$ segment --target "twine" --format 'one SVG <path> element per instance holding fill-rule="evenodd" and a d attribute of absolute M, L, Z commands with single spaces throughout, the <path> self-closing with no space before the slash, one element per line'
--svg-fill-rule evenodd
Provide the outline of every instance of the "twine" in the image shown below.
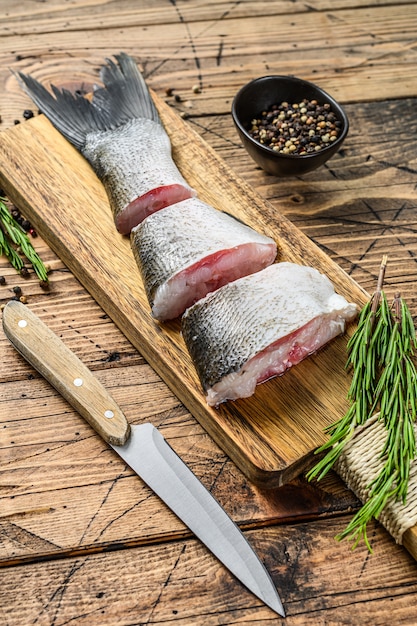
<path fill-rule="evenodd" d="M 367 421 L 365 425 L 357 428 L 351 439 L 345 446 L 343 451 L 334 467 L 346 484 L 364 504 L 367 500 L 370 493 L 369 485 L 377 476 L 383 467 L 386 457 L 381 455 L 387 434 L 384 424 L 375 415 Z M 378 519 L 392 536 L 398 544 L 402 544 L 402 538 L 405 531 L 417 523 L 417 459 L 414 459 L 410 466 L 410 475 L 407 496 L 405 505 L 401 501 L 389 501 L 380 514 Z M 415 426 L 415 432 L 417 440 L 417 427 Z"/>

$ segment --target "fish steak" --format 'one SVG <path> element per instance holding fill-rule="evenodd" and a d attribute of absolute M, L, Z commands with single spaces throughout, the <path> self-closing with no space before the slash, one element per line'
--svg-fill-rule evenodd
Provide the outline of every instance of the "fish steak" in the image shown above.
<path fill-rule="evenodd" d="M 274 240 L 256 231 L 230 215 L 218 210 L 197 198 L 191 198 L 175 204 L 151 215 L 131 231 L 131 243 L 136 262 L 140 271 L 151 308 L 153 317 L 161 321 L 176 318 L 188 307 L 211 292 L 231 281 L 262 269 L 274 262 L 277 252 L 277 247 Z"/>
<path fill-rule="evenodd" d="M 249 397 L 255 392 L 256 385 L 272 377 L 280 375 L 338 335 L 344 332 L 346 323 L 356 316 L 357 306 L 336 293 L 330 280 L 314 268 L 287 262 L 274 264 L 259 272 L 239 279 L 210 294 L 186 310 L 182 319 L 182 333 L 210 406 L 216 406 L 225 401 Z"/>

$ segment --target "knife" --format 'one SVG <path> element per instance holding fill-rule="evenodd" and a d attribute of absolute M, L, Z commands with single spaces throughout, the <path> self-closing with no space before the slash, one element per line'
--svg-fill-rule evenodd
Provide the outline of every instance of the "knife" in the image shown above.
<path fill-rule="evenodd" d="M 280 616 L 286 617 L 280 598 L 268 572 L 238 527 L 215 499 L 169 445 L 159 431 L 150 423 L 130 426 L 121 410 L 104 387 L 92 373 L 52 330 L 47 327 L 27 306 L 16 300 L 10 300 L 3 309 L 3 327 L 5 334 L 19 353 L 80 413 L 95 430 L 131 468 L 171 509 L 242 584 Z"/>

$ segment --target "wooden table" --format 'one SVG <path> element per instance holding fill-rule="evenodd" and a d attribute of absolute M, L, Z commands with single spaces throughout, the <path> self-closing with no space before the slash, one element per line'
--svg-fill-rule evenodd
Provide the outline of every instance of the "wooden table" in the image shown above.
<path fill-rule="evenodd" d="M 33 73 L 42 81 L 88 92 L 95 83 L 102 60 L 123 49 L 142 63 L 154 92 L 168 101 L 226 162 L 368 291 L 373 291 L 382 254 L 389 253 L 386 293 L 399 289 L 417 316 L 416 275 L 417 3 L 361 0 L 237 2 L 206 0 L 115 1 L 18 3 L 2 0 L 0 18 L 0 131 L 7 131 L 17 121 L 25 123 L 23 111 L 33 107 L 10 73 L 10 69 Z M 281 623 L 279 619 L 239 584 L 93 432 L 41 377 L 24 362 L 1 333 L 0 454 L 0 623 L 10 626 L 75 624 L 79 625 L 178 624 L 200 625 Z M 334 473 L 316 486 L 301 477 L 278 489 L 264 490 L 251 484 L 187 411 L 40 236 L 32 242 L 51 270 L 49 291 L 43 291 L 35 278 L 23 279 L 1 258 L 0 272 L 8 282 L 0 288 L 3 305 L 14 295 L 12 287 L 21 286 L 29 305 L 41 306 L 45 319 L 109 389 L 131 421 L 150 419 L 243 530 L 269 570 L 285 604 L 288 624 L 416 624 L 417 565 L 377 522 L 371 524 L 372 557 L 362 545 L 352 552 L 350 544 L 336 542 L 333 537 L 343 529 L 359 502 Z M 230 120 L 232 96 L 249 79 L 269 73 L 294 74 L 318 83 L 344 104 L 352 125 L 343 149 L 322 168 L 301 178 L 280 180 L 259 170 L 244 151 Z"/>

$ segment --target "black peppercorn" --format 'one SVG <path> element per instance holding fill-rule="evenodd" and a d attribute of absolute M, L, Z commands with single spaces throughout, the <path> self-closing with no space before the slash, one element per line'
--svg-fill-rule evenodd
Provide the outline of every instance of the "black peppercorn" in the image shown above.
<path fill-rule="evenodd" d="M 338 136 L 342 125 L 337 119 L 329 103 L 320 104 L 315 100 L 304 100 L 300 102 L 291 104 L 285 101 L 271 106 L 268 110 L 262 112 L 252 120 L 249 132 L 254 139 L 275 151 L 286 154 L 303 155 L 320 150 L 334 142 Z"/>

